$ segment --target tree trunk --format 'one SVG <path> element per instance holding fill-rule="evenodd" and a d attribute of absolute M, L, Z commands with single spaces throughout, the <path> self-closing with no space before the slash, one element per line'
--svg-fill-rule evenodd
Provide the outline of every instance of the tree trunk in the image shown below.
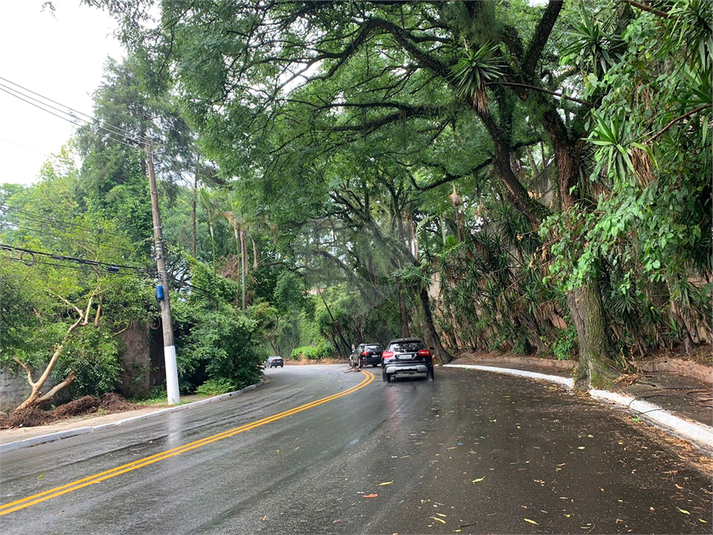
<path fill-rule="evenodd" d="M 578 334 L 579 352 L 579 363 L 577 372 L 576 383 L 578 387 L 583 388 L 591 387 L 596 388 L 606 387 L 619 375 L 614 362 L 610 357 L 612 352 L 606 330 L 601 298 L 597 282 L 593 282 L 567 292 L 567 299 L 571 315 Z"/>
<path fill-rule="evenodd" d="M 194 183 L 192 203 L 192 229 L 191 250 L 191 254 L 195 259 L 197 252 L 197 206 L 198 184 L 198 179 L 197 174 L 194 179 Z"/>
<path fill-rule="evenodd" d="M 399 305 L 401 324 L 401 337 L 406 338 L 410 336 L 409 331 L 409 324 L 406 304 L 404 295 L 403 291 L 403 287 L 400 281 L 397 284 L 397 289 Z"/>
<path fill-rule="evenodd" d="M 455 359 L 443 346 L 436 329 L 431 310 L 430 303 L 430 299 L 428 295 L 428 289 L 424 286 L 419 290 L 419 295 L 423 308 L 426 324 L 428 331 L 428 337 L 433 345 L 435 346 L 436 356 L 441 364 L 446 364 Z"/>

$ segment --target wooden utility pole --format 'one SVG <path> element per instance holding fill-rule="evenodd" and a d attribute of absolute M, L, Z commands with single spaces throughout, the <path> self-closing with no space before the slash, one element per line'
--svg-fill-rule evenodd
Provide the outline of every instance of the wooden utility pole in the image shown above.
<path fill-rule="evenodd" d="M 162 324 L 168 405 L 180 404 L 180 398 L 178 382 L 176 354 L 173 334 L 169 293 L 169 284 L 164 253 L 161 221 L 158 196 L 150 143 L 146 143 L 145 149 L 149 179 L 152 210 L 156 263 L 160 283 L 157 287 L 156 294 L 160 306 L 162 317 Z"/>

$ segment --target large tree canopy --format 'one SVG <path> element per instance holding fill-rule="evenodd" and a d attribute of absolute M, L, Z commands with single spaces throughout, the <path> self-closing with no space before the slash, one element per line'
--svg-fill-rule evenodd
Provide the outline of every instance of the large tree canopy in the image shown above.
<path fill-rule="evenodd" d="M 701 0 L 574 2 L 344 2 L 87 0 L 116 14 L 131 55 L 127 64 L 110 66 L 110 82 L 97 95 L 97 108 L 107 121 L 158 145 L 168 200 L 185 211 L 170 215 L 173 267 L 180 291 L 189 294 L 198 272 L 185 252 L 240 284 L 231 304 L 219 298 L 228 317 L 213 323 L 253 332 L 253 327 L 227 314 L 232 305 L 252 312 L 275 348 L 283 341 L 318 342 L 314 326 L 338 348 L 389 335 L 376 325 L 391 325 L 391 336 L 420 331 L 447 361 L 454 351 L 470 348 L 551 351 L 563 357 L 577 347 L 581 383 L 597 384 L 612 378 L 630 355 L 679 344 L 686 350 L 710 341 L 711 229 L 711 12 Z M 93 210 L 118 213 L 134 239 L 146 238 L 147 224 L 137 199 L 145 195 L 142 158 L 135 149 L 116 145 L 102 130 L 86 130 L 81 137 L 84 202 Z M 315 297 L 288 307 L 284 298 L 297 288 Z"/>

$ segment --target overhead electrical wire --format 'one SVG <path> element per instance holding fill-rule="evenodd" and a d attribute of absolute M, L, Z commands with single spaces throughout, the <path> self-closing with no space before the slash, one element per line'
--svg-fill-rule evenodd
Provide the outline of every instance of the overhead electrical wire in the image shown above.
<path fill-rule="evenodd" d="M 128 269 L 135 270 L 141 273 L 147 272 L 146 268 L 115 263 L 104 262 L 84 259 L 40 251 L 19 247 L 0 244 L 0 250 L 14 251 L 31 255 L 32 259 L 27 261 L 23 261 L 26 265 L 31 265 L 35 262 L 34 255 L 50 258 L 54 260 L 60 260 L 73 262 L 86 265 L 104 267 L 111 271 L 122 269 Z M 22 256 L 20 259 L 22 261 Z"/>
<path fill-rule="evenodd" d="M 0 76 L 0 80 L 7 84 L 0 82 L 0 90 L 41 110 L 77 126 L 87 125 L 96 127 L 109 134 L 110 139 L 131 148 L 138 148 L 143 144 L 150 143 L 154 145 L 161 145 L 143 137 L 137 136 L 126 130 L 113 125 L 108 125 L 99 121 L 91 115 L 76 110 Z M 119 136 L 119 139 L 111 136 Z"/>
<path fill-rule="evenodd" d="M 0 77 L 0 80 L 4 81 L 20 89 L 21 91 L 12 88 L 8 88 L 20 94 L 22 90 L 38 97 L 43 100 L 61 107 L 59 108 L 50 105 L 51 108 L 61 111 L 65 109 L 71 111 L 67 115 L 74 117 L 87 123 L 93 123 L 97 120 L 92 116 L 72 108 L 40 94 L 28 88 L 22 86 L 3 77 Z M 120 135 L 127 138 L 132 138 L 135 136 L 129 136 L 127 131 L 113 125 L 102 126 L 98 125 L 103 129 Z M 31 99 L 41 103 L 41 101 L 33 98 Z M 139 138 L 139 142 L 147 142 Z M 4 84 L 0 84 L 4 87 L 9 87 Z M 88 119 L 81 119 L 82 116 Z"/>

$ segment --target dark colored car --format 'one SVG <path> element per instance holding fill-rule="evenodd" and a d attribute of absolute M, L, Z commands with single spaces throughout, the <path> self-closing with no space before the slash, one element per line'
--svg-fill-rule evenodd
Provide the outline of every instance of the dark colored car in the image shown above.
<path fill-rule="evenodd" d="M 364 367 L 370 365 L 373 367 L 379 366 L 381 363 L 383 348 L 380 344 L 359 344 L 363 346 L 359 354 L 359 367 Z"/>
<path fill-rule="evenodd" d="M 383 347 L 377 343 L 361 343 L 352 352 L 349 357 L 350 365 L 353 369 L 357 367 L 361 368 L 368 365 L 371 365 L 375 367 L 381 364 L 381 355 L 383 351 Z"/>
<path fill-rule="evenodd" d="M 431 351 L 420 338 L 404 338 L 391 341 L 386 349 L 382 354 L 382 377 L 384 382 L 391 382 L 393 378 L 399 375 L 425 374 L 429 380 L 434 380 L 434 373 L 433 360 Z"/>
<path fill-rule="evenodd" d="M 276 367 L 284 367 L 284 361 L 282 357 L 280 356 L 272 356 L 268 358 L 266 362 L 265 367 L 269 368 Z"/>

